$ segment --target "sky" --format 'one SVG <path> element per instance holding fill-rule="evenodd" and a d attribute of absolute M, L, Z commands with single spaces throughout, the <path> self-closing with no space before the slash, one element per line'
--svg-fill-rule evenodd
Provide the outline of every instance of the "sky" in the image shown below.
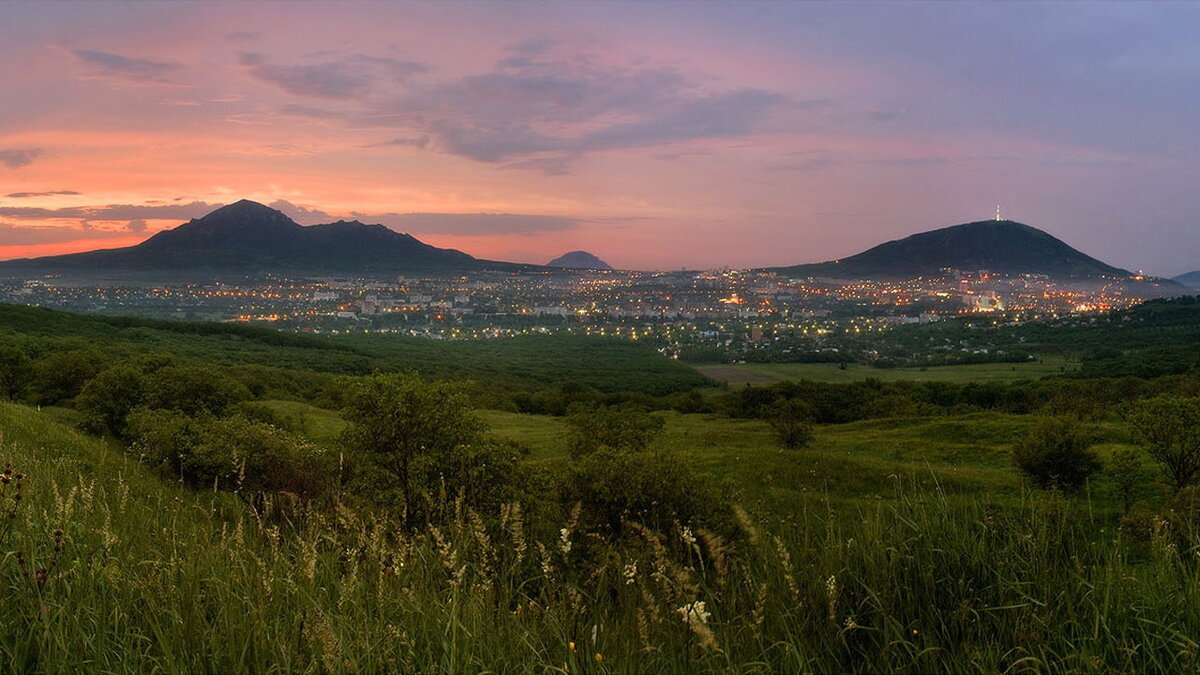
<path fill-rule="evenodd" d="M 568 250 L 586 249 L 622 269 L 663 269 L 787 265 L 838 258 L 907 234 L 1002 215 L 1040 228 L 1113 265 L 1168 277 L 1200 266 L 1200 3 L 742 2 L 444 2 L 440 3 L 114 2 L 0 2 L 0 259 L 131 245 L 231 201 L 248 198 L 277 207 L 304 225 L 349 218 L 384 225 L 483 258 L 541 263 Z"/>

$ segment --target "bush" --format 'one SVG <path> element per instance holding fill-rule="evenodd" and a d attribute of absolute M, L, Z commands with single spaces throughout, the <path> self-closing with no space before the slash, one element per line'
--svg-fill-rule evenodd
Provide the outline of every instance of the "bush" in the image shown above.
<path fill-rule="evenodd" d="M 1178 491 L 1196 483 L 1200 478 L 1200 398 L 1172 396 L 1162 396 L 1135 404 L 1127 417 L 1130 425 L 1142 438 L 1150 455 L 1159 463 Z"/>
<path fill-rule="evenodd" d="M 730 509 L 727 501 L 711 478 L 698 473 L 674 454 L 664 451 L 633 452 L 602 449 L 584 456 L 571 464 L 562 496 L 564 503 L 581 505 L 582 526 L 586 529 L 611 534 L 622 533 L 626 521 L 633 521 L 657 529 L 665 529 L 674 521 L 721 531 L 728 531 Z"/>
<path fill-rule="evenodd" d="M 570 416 L 567 421 L 569 426 L 567 440 L 568 452 L 572 458 L 578 458 L 603 449 L 618 452 L 642 452 L 660 434 L 664 426 L 663 419 L 635 409 L 608 406 Z"/>
<path fill-rule="evenodd" d="M 144 462 L 176 477 L 191 486 L 219 488 L 241 492 L 253 498 L 269 492 L 287 493 L 306 498 L 318 496 L 332 484 L 332 459 L 307 441 L 276 427 L 240 416 L 219 419 L 197 420 L 174 410 L 138 408 L 128 416 L 128 433 L 132 439 L 131 450 Z"/>
<path fill-rule="evenodd" d="M 126 419 L 131 411 L 145 402 L 147 385 L 145 375 L 138 369 L 128 365 L 118 365 L 105 370 L 87 383 L 76 399 L 76 406 L 85 416 L 84 426 L 91 431 L 101 433 L 109 433 L 122 438 L 126 431 Z"/>
<path fill-rule="evenodd" d="M 584 527 L 608 533 L 620 533 L 627 519 L 653 527 L 665 527 L 674 521 L 713 528 L 723 527 L 728 518 L 728 505 L 709 477 L 697 473 L 680 458 L 669 452 L 649 449 L 652 442 L 663 430 L 663 418 L 630 408 L 604 407 L 585 413 L 578 413 L 569 418 L 568 447 L 572 460 L 564 477 L 562 498 L 565 504 L 579 504 Z"/>
<path fill-rule="evenodd" d="M 182 479 L 187 479 L 184 469 L 200 436 L 200 425 L 192 418 L 178 411 L 140 407 L 131 411 L 126 420 L 126 434 L 131 441 L 130 452 L 142 462 L 164 472 Z"/>
<path fill-rule="evenodd" d="M 1056 488 L 1068 491 L 1078 489 L 1101 467 L 1095 453 L 1091 451 L 1092 439 L 1079 422 L 1073 419 L 1064 417 L 1053 417 L 1039 420 L 1027 437 L 1014 448 L 1013 459 L 1018 468 L 1037 486 L 1043 488 Z"/>
<path fill-rule="evenodd" d="M 813 422 L 814 413 L 812 407 L 800 399 L 784 399 L 775 403 L 770 409 L 767 416 L 767 422 L 772 429 L 783 446 L 790 449 L 798 449 L 806 446 L 811 443 L 815 435 L 815 426 Z"/>
<path fill-rule="evenodd" d="M 525 504 L 527 513 L 531 504 L 540 501 L 548 481 L 543 476 L 536 480 L 535 473 L 521 461 L 530 453 L 528 448 L 514 441 L 498 440 L 485 440 L 474 444 L 459 446 L 442 454 L 437 462 L 427 465 L 423 484 L 436 487 L 439 498 L 432 506 L 445 506 L 461 498 L 466 505 L 481 513 L 497 513 L 503 505 L 518 502 Z"/>
<path fill-rule="evenodd" d="M 33 377 L 31 388 L 34 400 L 41 405 L 56 405 L 74 398 L 79 395 L 86 383 L 97 375 L 102 369 L 104 356 L 98 352 L 89 350 L 75 350 L 73 351 L 57 352 L 35 362 L 33 366 Z"/>
<path fill-rule="evenodd" d="M 285 493 L 304 498 L 312 498 L 320 495 L 331 485 L 334 474 L 329 456 L 303 439 L 271 425 L 237 416 L 210 422 L 202 427 L 198 442 L 184 462 L 183 474 L 188 481 L 198 485 L 215 485 L 238 491 L 254 497 L 269 493 Z"/>
<path fill-rule="evenodd" d="M 156 409 L 176 410 L 189 416 L 222 415 L 233 405 L 250 398 L 250 392 L 243 384 L 213 369 L 196 366 L 166 366 L 152 373 L 148 379 L 148 406 Z"/>

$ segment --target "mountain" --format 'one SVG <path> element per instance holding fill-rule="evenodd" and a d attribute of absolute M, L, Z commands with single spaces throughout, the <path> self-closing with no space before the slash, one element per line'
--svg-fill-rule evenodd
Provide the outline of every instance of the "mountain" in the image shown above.
<path fill-rule="evenodd" d="M 772 270 L 795 276 L 822 276 L 840 278 L 909 278 L 934 275 L 945 267 L 966 271 L 984 270 L 1005 274 L 1041 274 L 1059 278 L 1131 277 L 1131 272 L 1108 265 L 1075 249 L 1044 231 L 1010 220 L 988 220 L 957 225 L 918 234 L 881 244 L 858 254 L 841 260 L 779 268 Z"/>
<path fill-rule="evenodd" d="M 1173 278 L 1174 281 L 1190 288 L 1200 289 L 1200 270 L 1190 272 Z"/>
<path fill-rule="evenodd" d="M 340 221 L 323 225 L 301 226 L 279 211 L 249 200 L 242 200 L 217 209 L 202 217 L 163 231 L 135 246 L 81 253 L 1 262 L 0 274 L 16 272 L 50 272 L 70 275 L 164 273 L 179 276 L 214 272 L 229 273 L 384 274 L 491 269 L 514 270 L 529 267 L 509 263 L 480 260 L 458 250 L 432 247 L 415 238 L 380 225 L 370 225 L 355 221 Z"/>
<path fill-rule="evenodd" d="M 613 268 L 607 263 L 589 252 L 579 250 L 566 253 L 546 263 L 547 267 L 597 270 L 612 270 Z"/>

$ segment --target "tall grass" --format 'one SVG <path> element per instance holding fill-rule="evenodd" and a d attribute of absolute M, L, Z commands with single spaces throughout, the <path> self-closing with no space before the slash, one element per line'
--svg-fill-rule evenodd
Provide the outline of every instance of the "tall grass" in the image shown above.
<path fill-rule="evenodd" d="M 165 483 L 96 441 L 76 435 L 28 409 L 0 405 L 0 460 L 27 474 L 0 560 L 0 672 L 844 672 L 848 671 L 969 672 L 1195 671 L 1200 644 L 1200 567 L 1194 535 L 1158 531 L 1149 543 L 1130 542 L 1088 515 L 1087 505 L 1052 495 L 1028 495 L 1016 507 L 944 500 L 937 490 L 900 490 L 902 498 L 859 508 L 854 519 L 830 512 L 796 513 L 790 524 L 766 528 L 739 510 L 740 533 L 726 537 L 673 524 L 651 530 L 632 523 L 619 544 L 576 529 L 573 517 L 544 530 L 530 525 L 515 505 L 487 515 L 450 502 L 445 522 L 412 533 L 385 519 L 347 510 L 315 511 L 296 504 L 270 503 L 254 511 L 227 494 L 188 491 Z M 57 556 L 57 564 L 40 582 L 35 572 Z M 64 530 L 62 552 L 55 554 L 55 529 Z"/>

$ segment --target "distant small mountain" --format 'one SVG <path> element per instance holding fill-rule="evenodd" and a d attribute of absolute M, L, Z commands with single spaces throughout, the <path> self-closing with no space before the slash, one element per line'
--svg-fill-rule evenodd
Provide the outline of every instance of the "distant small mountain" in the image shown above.
<path fill-rule="evenodd" d="M 918 234 L 881 244 L 856 255 L 835 261 L 778 268 L 773 270 L 795 276 L 821 276 L 839 278 L 909 278 L 934 275 L 946 267 L 965 271 L 984 270 L 1004 274 L 1042 274 L 1055 278 L 1130 277 L 1131 272 L 1104 263 L 1077 250 L 1042 230 L 1010 220 L 988 220 L 957 225 Z"/>
<path fill-rule="evenodd" d="M 580 269 L 605 270 L 609 270 L 613 269 L 610 265 L 596 256 L 586 251 L 579 250 L 566 253 L 548 262 L 546 266 L 550 267 Z"/>
<path fill-rule="evenodd" d="M 1200 289 L 1200 270 L 1190 272 L 1173 278 L 1174 281 L 1190 288 Z"/>
<path fill-rule="evenodd" d="M 386 274 L 490 269 L 511 270 L 533 267 L 477 259 L 461 251 L 435 247 L 381 225 L 370 225 L 351 220 L 303 227 L 279 211 L 249 200 L 242 200 L 217 209 L 203 217 L 158 233 L 136 246 L 47 257 L 0 262 L 0 273 L 28 272 L 88 275 L 107 274 L 169 273 L 176 277 L 208 272 L 253 274 L 265 272 L 299 274 Z"/>

